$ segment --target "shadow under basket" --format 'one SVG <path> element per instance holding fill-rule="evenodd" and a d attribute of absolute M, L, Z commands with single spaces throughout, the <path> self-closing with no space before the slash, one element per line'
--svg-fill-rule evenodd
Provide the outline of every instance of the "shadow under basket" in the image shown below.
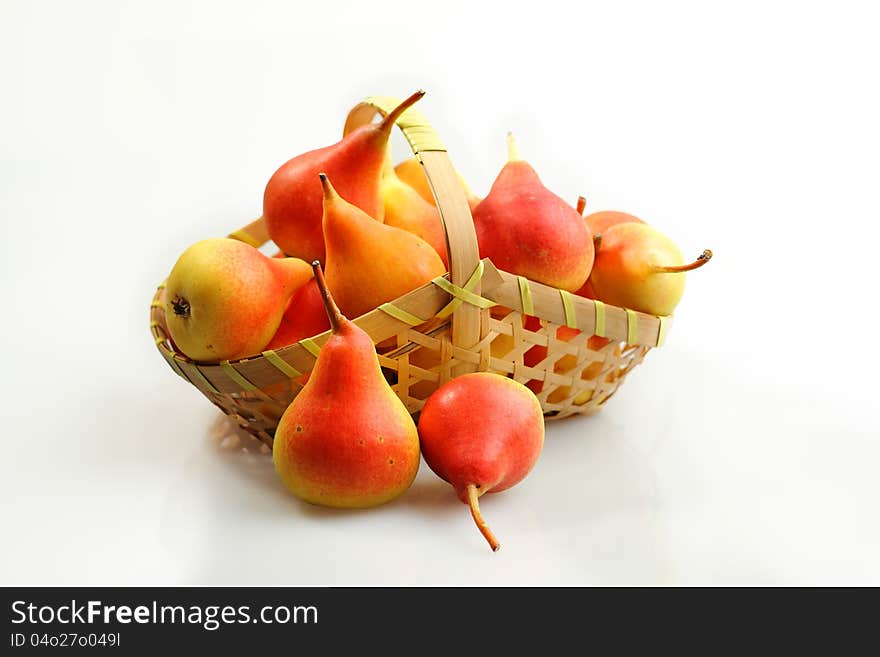
<path fill-rule="evenodd" d="M 397 122 L 425 171 L 446 229 L 450 272 L 354 320 L 374 341 L 381 366 L 391 386 L 412 414 L 417 414 L 436 388 L 454 377 L 473 371 L 493 371 L 524 383 L 535 392 L 548 419 L 595 413 L 613 396 L 631 370 L 640 363 L 651 348 L 661 345 L 671 320 L 593 301 L 498 269 L 487 259 L 479 260 L 476 236 L 464 190 L 437 134 L 420 112 L 410 107 Z M 197 363 L 176 351 L 165 326 L 164 284 L 159 287 L 150 307 L 150 325 L 157 347 L 171 368 L 258 440 L 271 447 L 275 429 L 285 409 L 302 388 L 329 331 L 277 350 L 231 362 Z M 372 97 L 357 105 L 348 116 L 345 133 L 373 120 L 377 112 L 385 114 L 400 102 L 395 98 Z M 270 240 L 264 222 L 260 219 L 229 235 L 258 247 Z"/>

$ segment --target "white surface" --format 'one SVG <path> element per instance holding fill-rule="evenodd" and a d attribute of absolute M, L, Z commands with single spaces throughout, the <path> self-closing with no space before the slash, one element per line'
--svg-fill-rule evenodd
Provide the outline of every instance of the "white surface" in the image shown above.
<path fill-rule="evenodd" d="M 0 201 L 2 205 L 3 357 L 0 584 L 661 584 L 880 584 L 880 448 L 877 406 L 877 244 L 880 215 L 880 107 L 875 66 L 880 50 L 867 4 L 739 3 L 722 8 L 704 3 L 522 3 L 439 3 L 434 17 L 410 3 L 248 3 L 246 11 L 217 3 L 5 2 L 0 5 Z M 263 185 L 287 157 L 337 139 L 347 108 L 368 93 L 403 95 L 420 86 L 429 91 L 422 105 L 476 191 L 484 194 L 504 159 L 504 133 L 510 129 L 549 187 L 571 200 L 586 191 L 591 209 L 628 209 L 662 228 L 693 256 L 711 246 L 717 259 L 690 280 L 666 348 L 652 352 L 600 416 L 549 425 L 545 450 L 534 473 L 516 489 L 483 499 L 483 511 L 505 547 L 491 555 L 454 494 L 424 466 L 414 487 L 398 502 L 371 512 L 335 513 L 302 505 L 283 491 L 267 460 L 216 448 L 225 420 L 199 393 L 176 377 L 155 351 L 146 325 L 150 298 L 181 250 L 196 239 L 225 233 L 260 213 Z"/>

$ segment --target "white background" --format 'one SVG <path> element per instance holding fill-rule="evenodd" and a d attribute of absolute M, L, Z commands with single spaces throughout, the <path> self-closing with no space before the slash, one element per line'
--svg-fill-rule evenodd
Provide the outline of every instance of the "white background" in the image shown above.
<path fill-rule="evenodd" d="M 473 2 L 375 2 L 256 3 L 32 2 L 0 2 L 0 214 L 2 221 L 3 320 L 0 584 L 880 584 L 877 256 L 880 166 L 877 23 L 866 2 L 789 3 Z M 505 546 L 492 555 L 451 490 L 424 466 L 412 490 L 392 505 L 366 512 L 333 512 L 303 505 L 284 491 L 267 458 L 217 448 L 216 436 L 230 430 L 220 412 L 172 372 L 155 350 L 148 328 L 148 302 L 181 251 L 197 239 L 224 234 L 260 214 L 263 185 L 277 166 L 295 154 L 337 140 L 347 109 L 367 94 L 404 95 L 421 86 L 429 92 L 421 104 L 476 192 L 484 195 L 504 159 L 504 134 L 510 129 L 549 187 L 567 199 L 586 192 L 590 209 L 628 209 L 672 235 L 688 255 L 711 246 L 717 258 L 691 276 L 667 346 L 651 353 L 600 415 L 548 425 L 544 454 L 530 477 L 513 490 L 483 499 L 483 512 Z"/>

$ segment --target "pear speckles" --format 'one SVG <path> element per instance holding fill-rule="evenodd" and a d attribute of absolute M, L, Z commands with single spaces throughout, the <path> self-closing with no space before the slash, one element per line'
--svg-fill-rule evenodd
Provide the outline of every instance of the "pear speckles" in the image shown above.
<path fill-rule="evenodd" d="M 369 508 L 391 501 L 408 489 L 417 474 L 420 461 L 417 427 L 402 402 L 382 375 L 374 345 L 368 334 L 341 314 L 326 284 L 320 264 L 313 264 L 317 285 L 330 321 L 332 335 L 319 353 L 308 383 L 285 411 L 279 422 L 273 447 L 273 461 L 277 472 L 290 491 L 307 502 L 338 508 Z M 340 397 L 338 385 L 341 376 L 356 392 L 352 398 Z"/>

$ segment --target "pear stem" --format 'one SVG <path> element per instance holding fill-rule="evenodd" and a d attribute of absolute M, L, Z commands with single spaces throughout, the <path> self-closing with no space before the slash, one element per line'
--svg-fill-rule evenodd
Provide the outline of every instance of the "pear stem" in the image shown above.
<path fill-rule="evenodd" d="M 318 174 L 321 182 L 323 193 L 324 200 L 328 200 L 337 196 L 338 196 L 337 192 L 330 182 L 328 176 L 323 172 Z"/>
<path fill-rule="evenodd" d="M 576 210 L 579 214 L 583 215 L 586 206 L 587 200 L 583 195 L 579 196 L 577 201 Z"/>
<path fill-rule="evenodd" d="M 520 161 L 522 159 L 519 152 L 517 145 L 512 132 L 508 132 L 506 140 L 507 142 L 508 162 Z"/>
<path fill-rule="evenodd" d="M 654 271 L 662 273 L 677 273 L 690 271 L 703 266 L 712 258 L 713 254 L 711 250 L 707 249 L 702 252 L 702 253 L 696 260 L 688 264 L 679 266 L 654 266 Z"/>
<path fill-rule="evenodd" d="M 379 130 L 390 132 L 391 128 L 405 111 L 421 99 L 427 93 L 423 90 L 418 90 L 402 102 L 389 113 L 385 116 L 379 125 Z"/>
<path fill-rule="evenodd" d="M 468 502 L 473 519 L 482 534 L 489 544 L 493 552 L 497 552 L 501 547 L 499 542 L 490 529 L 484 520 L 481 514 L 478 501 L 479 496 L 483 491 L 478 491 L 477 486 L 473 484 L 468 484 L 466 490 Z"/>
<path fill-rule="evenodd" d="M 319 261 L 315 259 L 312 263 L 313 272 L 328 316 L 331 327 L 333 333 L 337 333 L 340 329 L 344 318 L 332 297 L 327 287 L 322 268 Z"/>

